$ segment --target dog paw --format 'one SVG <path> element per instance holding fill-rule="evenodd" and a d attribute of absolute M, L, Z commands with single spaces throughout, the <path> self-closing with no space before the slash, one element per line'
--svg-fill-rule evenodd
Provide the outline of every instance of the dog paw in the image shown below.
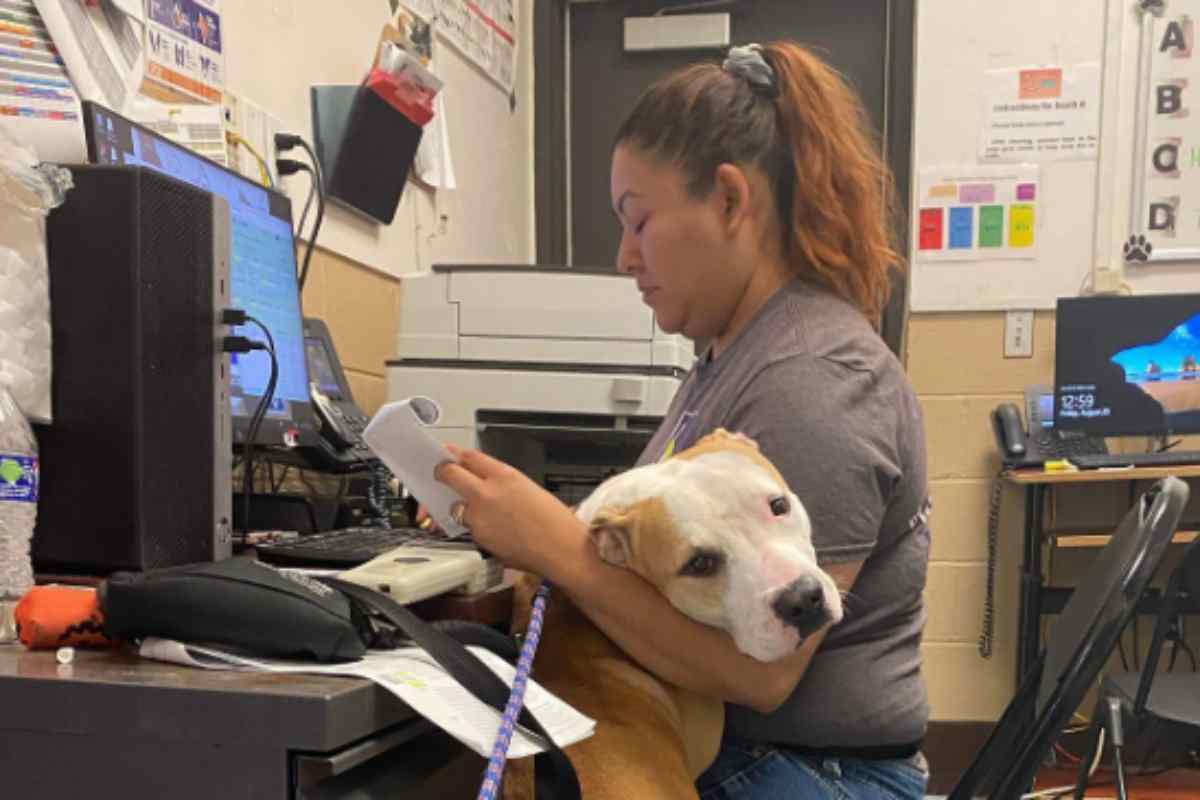
<path fill-rule="evenodd" d="M 1150 241 L 1148 241 L 1144 235 L 1132 235 L 1123 245 L 1124 260 L 1128 263 L 1135 262 L 1146 262 L 1152 253 L 1153 247 Z"/>

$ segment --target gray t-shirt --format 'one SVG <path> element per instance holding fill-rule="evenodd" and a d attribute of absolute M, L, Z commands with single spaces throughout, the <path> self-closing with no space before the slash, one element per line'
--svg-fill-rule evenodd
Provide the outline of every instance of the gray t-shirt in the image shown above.
<path fill-rule="evenodd" d="M 923 599 L 929 551 L 928 496 L 923 420 L 918 403 L 901 365 L 857 309 L 823 289 L 797 279 L 776 293 L 720 356 L 710 362 L 706 352 L 682 384 L 665 419 L 640 458 L 639 465 L 659 461 L 673 438 L 676 453 L 719 426 L 754 438 L 804 504 L 812 519 L 814 545 L 822 564 L 864 560 L 859 577 L 846 601 L 844 621 L 831 629 L 792 696 L 775 712 L 765 716 L 743 706 L 727 705 L 727 729 L 750 740 L 813 748 L 860 748 L 916 743 L 924 736 L 928 717 L 927 691 L 921 671 L 920 639 L 926 616 Z"/>

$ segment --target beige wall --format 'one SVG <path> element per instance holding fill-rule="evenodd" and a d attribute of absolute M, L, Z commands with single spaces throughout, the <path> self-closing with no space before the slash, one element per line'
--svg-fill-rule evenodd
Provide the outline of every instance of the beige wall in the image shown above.
<path fill-rule="evenodd" d="M 934 720 L 995 720 L 1012 694 L 1015 657 L 1017 595 L 1022 505 L 1018 492 L 1005 489 L 997 560 L 995 641 L 993 658 L 984 661 L 976 652 L 981 626 L 986 571 L 988 502 L 999 463 L 989 420 L 990 410 L 1001 401 L 1021 402 L 1025 384 L 1050 382 L 1053 370 L 1052 313 L 1039 312 L 1035 316 L 1032 358 L 1008 359 L 1003 358 L 1003 312 L 912 314 L 907 331 L 906 366 L 925 413 L 933 510 L 933 543 L 926 598 L 929 614 L 923 652 Z"/>
<path fill-rule="evenodd" d="M 355 398 L 364 413 L 371 415 L 386 399 L 385 360 L 393 355 L 397 333 L 400 283 L 398 279 L 361 266 L 343 257 L 318 247 L 314 252 L 302 299 L 304 315 L 321 318 L 329 328 Z"/>

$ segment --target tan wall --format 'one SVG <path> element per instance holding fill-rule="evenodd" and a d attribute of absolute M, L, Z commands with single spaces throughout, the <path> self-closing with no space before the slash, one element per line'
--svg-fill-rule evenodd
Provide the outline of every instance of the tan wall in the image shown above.
<path fill-rule="evenodd" d="M 1032 358 L 1010 359 L 1003 358 L 1004 312 L 911 314 L 907 331 L 906 368 L 924 409 L 934 510 L 932 520 L 933 543 L 926 597 L 929 616 L 924 645 L 925 669 L 931 697 L 932 718 L 940 721 L 997 720 L 1015 689 L 1015 654 L 1024 514 L 1022 492 L 1008 485 L 1003 489 L 1000 511 L 995 600 L 994 654 L 990 660 L 981 659 L 977 650 L 985 591 L 989 497 L 1000 465 L 988 417 L 992 408 L 1001 401 L 1022 402 L 1026 384 L 1053 382 L 1054 313 L 1036 312 Z M 1129 483 L 1121 482 L 1054 492 L 1048 498 L 1048 525 L 1106 531 L 1129 507 Z M 1046 553 L 1048 584 L 1072 587 L 1094 558 L 1095 548 L 1061 549 Z M 1145 444 L 1143 439 L 1108 440 L 1110 448 L 1138 449 Z M 1149 642 L 1153 619 L 1141 618 L 1140 643 L 1143 652 Z M 1194 624 L 1188 637 L 1194 649 L 1200 641 Z M 1198 502 L 1194 499 L 1185 518 L 1196 519 Z M 1126 651 L 1133 657 L 1132 631 L 1126 633 Z M 1183 548 L 1175 546 L 1164 576 Z M 1181 447 L 1200 448 L 1200 441 L 1189 439 Z M 1089 697 L 1080 709 L 1090 715 L 1092 702 Z M 1200 485 L 1193 481 L 1192 493 L 1200 499 Z M 1113 657 L 1109 669 L 1119 669 L 1119 658 Z M 1185 669 L 1191 665 L 1185 656 L 1180 656 Z"/>
<path fill-rule="evenodd" d="M 1050 382 L 1053 370 L 1052 313 L 1038 312 L 1035 317 L 1032 358 L 1008 359 L 1003 358 L 1003 312 L 912 314 L 907 331 L 906 366 L 925 413 L 933 509 L 933 543 L 926 598 L 929 614 L 923 652 L 934 720 L 995 720 L 1013 694 L 1015 656 L 1017 595 L 1022 506 L 1019 494 L 1011 489 L 1004 490 L 997 564 L 995 641 L 993 658 L 984 661 L 976 651 L 982 616 L 986 572 L 988 504 L 999 462 L 989 421 L 990 409 L 1003 400 L 1021 403 L 1025 384 Z"/>
<path fill-rule="evenodd" d="M 400 280 L 363 267 L 341 256 L 318 247 L 314 252 L 302 299 L 304 315 L 321 318 L 329 328 L 355 398 L 363 412 L 371 416 L 386 399 L 385 360 L 393 355 L 398 329 Z M 303 257 L 303 246 L 298 256 Z"/>

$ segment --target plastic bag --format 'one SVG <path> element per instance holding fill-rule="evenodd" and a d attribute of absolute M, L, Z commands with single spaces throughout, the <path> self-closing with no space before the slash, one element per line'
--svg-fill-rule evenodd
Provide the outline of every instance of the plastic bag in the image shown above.
<path fill-rule="evenodd" d="M 51 349 L 49 295 L 45 218 L 49 211 L 61 204 L 72 184 L 70 172 L 62 167 L 39 163 L 33 151 L 17 142 L 0 127 L 0 384 L 7 387 L 26 416 L 36 422 L 49 422 L 51 415 L 50 393 Z"/>

